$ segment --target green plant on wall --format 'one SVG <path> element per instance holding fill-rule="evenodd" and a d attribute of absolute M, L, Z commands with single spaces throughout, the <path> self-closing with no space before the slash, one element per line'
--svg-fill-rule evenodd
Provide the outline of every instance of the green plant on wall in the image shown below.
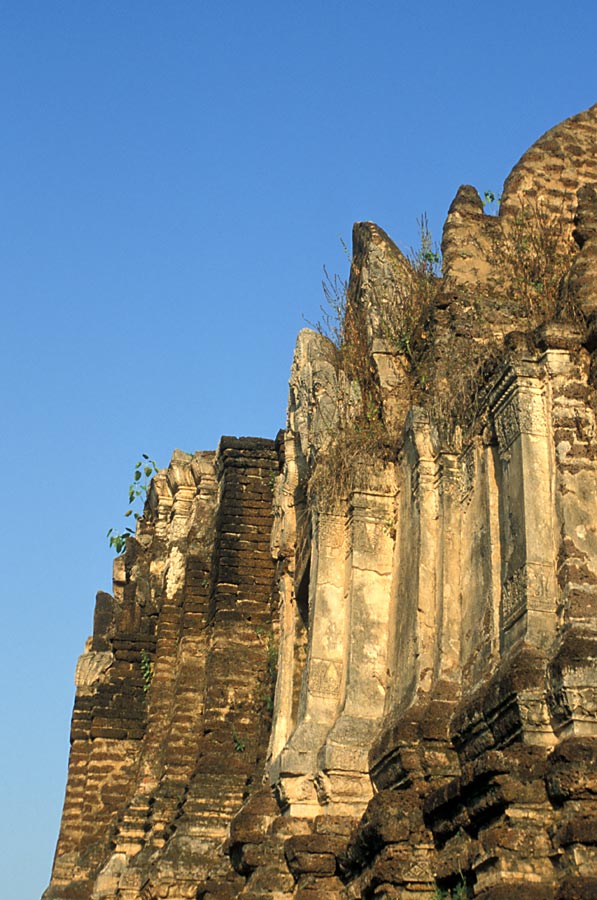
<path fill-rule="evenodd" d="M 266 663 L 267 679 L 260 696 L 260 701 L 267 712 L 272 714 L 274 706 L 274 696 L 277 677 L 278 649 L 274 633 L 271 629 L 267 634 L 263 627 L 256 628 L 256 634 L 260 642 L 266 647 Z"/>
<path fill-rule="evenodd" d="M 330 444 L 319 452 L 309 487 L 321 498 L 331 502 L 352 488 L 363 458 L 374 457 L 379 444 L 383 443 L 385 436 L 379 392 L 374 369 L 371 363 L 365 313 L 360 304 L 348 303 L 348 282 L 337 275 L 331 276 L 325 266 L 322 286 L 325 302 L 320 306 L 321 318 L 314 328 L 329 341 L 329 360 L 335 369 L 337 378 L 335 385 L 337 419 L 330 423 Z"/>
<path fill-rule="evenodd" d="M 441 272 L 442 262 L 441 250 L 433 238 L 425 212 L 416 220 L 419 231 L 419 244 L 406 254 L 409 276 L 405 280 L 403 272 L 395 271 L 395 288 L 393 296 L 384 296 L 380 309 L 382 330 L 385 336 L 398 350 L 411 358 L 413 341 L 421 316 L 435 296 Z M 358 382 L 362 397 L 363 410 L 365 418 L 371 419 L 375 389 L 365 322 L 359 315 L 359 311 L 350 307 L 348 300 L 348 282 L 337 275 L 331 276 L 324 266 L 324 278 L 322 282 L 325 303 L 321 307 L 321 319 L 316 326 L 317 330 L 331 341 L 338 353 L 338 364 L 350 378 Z"/>
<path fill-rule="evenodd" d="M 415 248 L 411 248 L 408 258 L 414 270 L 419 276 L 423 276 L 429 278 L 437 278 L 441 276 L 442 257 L 440 248 L 434 240 L 429 226 L 427 214 L 424 212 L 417 221 L 419 232 L 419 245 Z"/>
<path fill-rule="evenodd" d="M 411 375 L 419 393 L 426 393 L 428 377 L 421 364 L 421 353 L 425 343 L 424 320 L 433 304 L 438 293 L 442 271 L 442 257 L 440 248 L 432 237 L 426 213 L 416 220 L 419 230 L 419 245 L 411 248 L 407 256 L 411 268 L 412 278 L 406 281 L 399 271 L 395 272 L 396 289 L 393 296 L 389 298 L 382 310 L 382 323 L 384 334 L 394 348 L 406 361 Z"/>
<path fill-rule="evenodd" d="M 149 458 L 148 454 L 142 454 L 142 458 L 136 463 L 133 472 L 133 477 L 128 490 L 128 499 L 129 507 L 125 514 L 125 518 L 133 517 L 136 522 L 143 513 L 134 507 L 141 499 L 141 505 L 145 502 L 151 479 L 159 470 L 155 461 Z M 115 549 L 117 556 L 126 551 L 127 539 L 135 533 L 131 527 L 126 527 L 123 531 L 119 532 L 112 528 L 108 530 L 107 535 L 109 546 Z"/>
<path fill-rule="evenodd" d="M 498 276 L 499 282 L 492 285 L 492 290 L 505 292 L 513 311 L 518 315 L 527 319 L 530 326 L 534 327 L 555 317 L 579 321 L 579 310 L 560 307 L 560 290 L 563 277 L 569 269 L 577 248 L 566 229 L 566 217 L 535 201 L 528 200 L 521 203 L 515 213 L 505 220 L 502 227 L 492 231 L 488 253 L 488 260 Z"/>
<path fill-rule="evenodd" d="M 432 896 L 434 900 L 467 900 L 468 893 L 465 881 L 461 875 L 460 879 L 452 889 L 441 889 L 437 886 Z"/>
<path fill-rule="evenodd" d="M 153 677 L 153 667 L 150 655 L 147 650 L 142 650 L 141 655 L 140 664 L 143 681 L 143 689 L 146 694 L 150 689 Z"/>
<path fill-rule="evenodd" d="M 245 752 L 246 746 L 246 742 L 238 735 L 233 728 L 232 735 L 235 752 L 241 753 Z"/>
<path fill-rule="evenodd" d="M 483 196 L 482 203 L 485 214 L 490 215 L 496 215 L 498 214 L 501 201 L 501 195 L 496 195 L 492 190 L 485 190 Z"/>
<path fill-rule="evenodd" d="M 275 490 L 276 478 L 278 473 L 276 469 L 272 469 L 269 475 L 268 480 L 268 485 L 271 492 L 273 494 Z"/>
<path fill-rule="evenodd" d="M 359 292 L 359 279 L 350 284 L 337 275 L 331 276 L 325 267 L 322 284 L 325 302 L 321 307 L 321 319 L 315 328 L 330 341 L 330 359 L 337 373 L 335 410 L 337 414 L 330 426 L 330 442 L 318 452 L 309 488 L 324 503 L 332 503 L 357 487 L 368 464 L 393 458 L 402 422 L 389 423 L 385 417 L 377 368 L 372 356 L 371 331 L 372 326 L 400 360 L 418 394 L 427 393 L 428 375 L 421 366 L 418 346 L 425 337 L 421 322 L 438 292 L 442 260 L 439 246 L 433 241 L 426 214 L 418 219 L 419 245 L 404 256 L 400 253 L 389 254 L 387 276 L 379 296 L 362 302 Z M 374 325 L 369 317 L 369 308 L 374 308 Z"/>

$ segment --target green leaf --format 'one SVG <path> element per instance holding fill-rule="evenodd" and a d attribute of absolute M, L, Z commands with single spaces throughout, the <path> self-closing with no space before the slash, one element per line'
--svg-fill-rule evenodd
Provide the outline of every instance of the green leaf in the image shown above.
<path fill-rule="evenodd" d="M 124 517 L 128 517 L 134 512 L 132 511 L 134 510 L 130 509 L 126 511 L 124 515 L 126 516 Z"/>
<path fill-rule="evenodd" d="M 135 482 L 137 482 L 141 479 L 142 475 L 141 471 L 139 470 L 135 470 L 134 474 L 134 478 Z"/>
<path fill-rule="evenodd" d="M 152 476 L 154 470 L 150 467 L 152 466 L 146 466 L 144 470 L 145 476 L 147 477 L 151 477 L 151 474 Z"/>

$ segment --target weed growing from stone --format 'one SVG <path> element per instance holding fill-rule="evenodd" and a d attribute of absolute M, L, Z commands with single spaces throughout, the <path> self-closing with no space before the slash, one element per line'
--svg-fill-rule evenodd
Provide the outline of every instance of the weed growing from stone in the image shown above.
<path fill-rule="evenodd" d="M 428 319 L 423 319 L 408 354 L 415 390 L 414 401 L 429 410 L 442 446 L 451 446 L 469 438 L 483 425 L 486 409 L 487 391 L 492 375 L 504 359 L 503 336 L 513 330 L 531 330 L 553 319 L 579 322 L 580 314 L 568 301 L 563 302 L 561 288 L 576 248 L 566 230 L 565 217 L 544 208 L 535 201 L 523 201 L 515 212 L 499 218 L 487 235 L 487 244 L 478 248 L 491 267 L 487 283 L 460 289 L 457 298 L 443 296 L 439 281 L 435 296 L 429 296 Z M 497 206 L 501 200 L 488 190 L 485 194 L 486 207 Z"/>
<path fill-rule="evenodd" d="M 235 752 L 241 753 L 245 752 L 246 748 L 246 742 L 241 738 L 239 736 L 233 728 L 232 735 Z"/>
<path fill-rule="evenodd" d="M 410 271 L 394 266 L 394 288 L 380 306 L 382 333 L 396 353 L 404 359 L 415 393 L 423 393 L 428 389 L 429 376 L 421 365 L 421 349 L 428 337 L 425 324 L 439 291 L 441 283 L 441 253 L 431 234 L 425 213 L 418 221 L 420 237 L 419 247 L 410 249 L 406 258 L 410 267 Z M 415 395 L 412 400 L 418 399 Z"/>
<path fill-rule="evenodd" d="M 414 384 L 419 392 L 424 390 L 427 377 L 419 365 L 420 355 L 416 348 L 422 331 L 421 323 L 437 292 L 441 262 L 439 248 L 434 244 L 425 214 L 419 219 L 420 243 L 407 257 L 400 255 L 389 263 L 392 269 L 383 289 L 383 296 L 373 296 L 366 307 L 359 293 L 358 278 L 348 283 L 337 275 L 331 276 L 324 266 L 322 315 L 316 329 L 330 341 L 330 359 L 336 371 L 336 401 L 337 417 L 330 427 L 330 442 L 319 451 L 310 482 L 310 490 L 327 508 L 362 485 L 370 465 L 376 462 L 386 462 L 394 457 L 402 422 L 386 421 L 376 366 L 372 353 L 372 341 L 381 341 L 399 360 L 405 375 L 405 384 Z M 404 415 L 413 398 L 410 392 L 404 403 Z"/>
<path fill-rule="evenodd" d="M 369 297 L 367 309 L 359 293 L 358 279 L 348 282 L 324 269 L 322 316 L 316 330 L 330 340 L 330 357 L 337 374 L 336 398 L 337 418 L 331 425 L 329 443 L 319 451 L 310 481 L 310 490 L 327 508 L 359 486 L 370 464 L 394 459 L 404 418 L 398 414 L 391 423 L 385 420 L 381 392 L 372 352 L 372 341 L 379 337 L 405 376 L 400 388 L 403 411 L 414 405 L 428 409 L 442 446 L 454 447 L 481 428 L 486 408 L 487 383 L 503 358 L 503 336 L 513 329 L 530 330 L 554 318 L 579 321 L 579 312 L 562 301 L 561 285 L 576 248 L 564 227 L 565 217 L 526 200 L 516 212 L 499 217 L 484 247 L 478 247 L 492 269 L 486 284 L 460 289 L 457 298 L 442 296 L 441 255 L 434 243 L 425 214 L 419 219 L 420 244 L 405 257 L 398 253 L 388 259 L 389 275 L 377 296 Z M 485 208 L 491 213 L 501 202 L 492 191 L 485 191 Z"/>
<path fill-rule="evenodd" d="M 135 464 L 132 481 L 128 490 L 128 498 L 129 508 L 125 513 L 125 518 L 134 517 L 136 522 L 143 514 L 134 508 L 137 501 L 145 502 L 151 479 L 159 470 L 155 461 L 149 458 L 148 454 L 142 454 L 142 458 Z M 107 531 L 109 546 L 114 548 L 118 556 L 126 550 L 127 539 L 134 534 L 134 530 L 127 526 L 122 532 L 118 532 L 111 528 Z"/>
<path fill-rule="evenodd" d="M 467 900 L 468 896 L 468 893 L 465 881 L 462 876 L 455 886 L 449 889 L 441 889 L 437 886 L 432 896 L 433 900 Z"/>
<path fill-rule="evenodd" d="M 484 191 L 482 202 L 485 214 L 493 216 L 498 214 L 501 202 L 501 195 L 497 195 L 491 190 Z"/>
<path fill-rule="evenodd" d="M 489 245 L 488 260 L 494 272 L 491 282 L 492 292 L 505 296 L 514 314 L 526 318 L 532 327 L 554 318 L 577 318 L 576 310 L 560 308 L 560 289 L 563 278 L 570 266 L 576 247 L 566 232 L 566 218 L 542 206 L 538 201 L 524 201 L 513 216 L 504 217 L 501 228 L 492 230 Z"/>
<path fill-rule="evenodd" d="M 150 655 L 147 650 L 142 650 L 140 664 L 143 680 L 143 689 L 146 694 L 150 689 L 153 677 L 153 668 Z"/>
<path fill-rule="evenodd" d="M 278 650 L 273 629 L 266 634 L 265 628 L 257 627 L 256 633 L 261 643 L 266 645 L 266 658 L 267 682 L 264 686 L 260 694 L 259 698 L 266 711 L 271 714 L 274 707 L 274 696 L 277 678 L 278 654 Z"/>

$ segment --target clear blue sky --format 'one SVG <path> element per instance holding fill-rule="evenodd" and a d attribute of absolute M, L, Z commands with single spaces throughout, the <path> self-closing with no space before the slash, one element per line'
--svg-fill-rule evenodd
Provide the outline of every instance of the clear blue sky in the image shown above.
<path fill-rule="evenodd" d="M 450 202 L 462 182 L 499 192 L 504 178 L 524 150 L 547 128 L 597 101 L 597 4 L 578 0 L 567 12 L 560 2 L 434 2 L 289 2 L 174 0 L 0 0 L 0 254 L 3 507 L 1 752 L 0 891 L 4 900 L 35 900 L 48 882 L 65 785 L 74 667 L 91 627 L 95 590 L 110 589 L 111 556 L 104 533 L 122 525 L 130 470 L 143 451 L 165 466 L 174 448 L 190 451 L 215 447 L 220 434 L 273 436 L 284 423 L 288 375 L 296 332 L 320 313 L 322 267 L 347 274 L 339 235 L 349 242 L 353 220 L 375 220 L 405 249 L 417 242 L 417 217 L 426 210 L 437 238 Z"/>

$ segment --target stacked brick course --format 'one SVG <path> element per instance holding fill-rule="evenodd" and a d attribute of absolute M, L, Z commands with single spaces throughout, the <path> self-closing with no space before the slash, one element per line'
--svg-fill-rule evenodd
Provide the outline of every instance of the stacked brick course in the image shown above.
<path fill-rule="evenodd" d="M 218 452 L 190 456 L 176 452 L 169 468 L 155 478 L 136 538 L 129 540 L 125 554 L 114 562 L 114 596 L 98 593 L 93 637 L 78 666 L 78 688 L 73 716 L 68 786 L 52 881 L 45 897 L 70 898 L 148 896 L 194 896 L 201 883 L 209 884 L 225 868 L 224 880 L 235 878 L 222 853 L 228 822 L 259 775 L 267 747 L 275 673 L 276 616 L 271 600 L 273 565 L 268 549 L 272 522 L 272 478 L 278 467 L 272 440 L 223 438 Z"/>

